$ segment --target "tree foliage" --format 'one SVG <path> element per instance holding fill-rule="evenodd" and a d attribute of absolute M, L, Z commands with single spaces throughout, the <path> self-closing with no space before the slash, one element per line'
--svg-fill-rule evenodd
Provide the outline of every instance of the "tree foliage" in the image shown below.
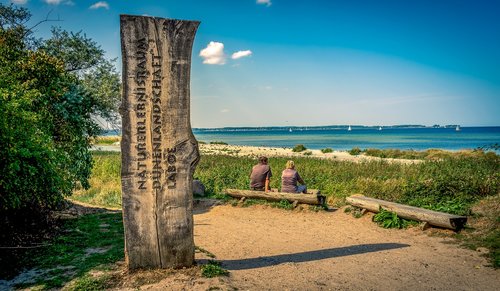
<path fill-rule="evenodd" d="M 54 207 L 76 187 L 87 187 L 92 165 L 92 158 L 89 151 L 91 139 L 101 131 L 93 116 L 111 117 L 119 94 L 119 79 L 111 62 L 105 60 L 103 51 L 98 45 L 80 33 L 72 34 L 54 28 L 52 38 L 45 41 L 35 41 L 30 29 L 25 26 L 31 14 L 25 9 L 0 4 L 0 172 L 0 211 L 24 208 L 40 209 Z M 82 50 L 85 45 L 88 49 Z"/>
<path fill-rule="evenodd" d="M 115 69 L 114 60 L 107 60 L 104 55 L 104 50 L 94 41 L 81 32 L 74 33 L 65 31 L 58 28 L 52 28 L 52 37 L 41 44 L 40 49 L 64 62 L 66 71 L 76 75 L 89 93 L 96 97 L 98 104 L 96 113 L 101 117 L 111 122 L 115 122 L 116 120 L 120 98 L 120 79 L 118 74 Z"/>

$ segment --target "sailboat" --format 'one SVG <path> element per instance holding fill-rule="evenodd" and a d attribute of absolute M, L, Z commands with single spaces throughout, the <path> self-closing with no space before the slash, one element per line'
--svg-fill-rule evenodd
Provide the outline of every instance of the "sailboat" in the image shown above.
<path fill-rule="evenodd" d="M 289 128 L 289 132 L 292 132 L 292 130 L 293 129 Z"/>
<path fill-rule="evenodd" d="M 460 131 L 461 130 L 459 125 L 457 125 L 455 130 L 458 131 Z"/>
<path fill-rule="evenodd" d="M 380 132 L 382 129 L 382 127 L 380 125 L 378 129 Z"/>
<path fill-rule="evenodd" d="M 348 131 L 351 131 L 352 129 L 350 125 L 349 124 Z"/>

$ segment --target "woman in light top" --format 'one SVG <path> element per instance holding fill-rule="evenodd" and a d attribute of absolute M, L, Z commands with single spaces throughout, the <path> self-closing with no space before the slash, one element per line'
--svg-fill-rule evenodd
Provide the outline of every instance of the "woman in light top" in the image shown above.
<path fill-rule="evenodd" d="M 282 173 L 282 181 L 281 192 L 296 193 L 307 193 L 307 188 L 303 180 L 295 169 L 294 161 L 290 160 L 286 164 L 286 169 Z M 297 182 L 301 184 L 303 185 L 297 185 Z"/>

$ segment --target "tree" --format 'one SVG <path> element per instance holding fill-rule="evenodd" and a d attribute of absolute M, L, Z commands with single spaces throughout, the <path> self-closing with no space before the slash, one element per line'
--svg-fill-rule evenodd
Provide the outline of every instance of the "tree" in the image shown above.
<path fill-rule="evenodd" d="M 34 38 L 30 29 L 25 26 L 31 15 L 25 8 L 0 5 L 0 173 L 0 212 L 15 209 L 28 208 L 37 210 L 54 207 L 76 187 L 88 187 L 88 180 L 92 166 L 92 159 L 90 151 L 91 140 L 101 131 L 93 116 L 112 116 L 115 95 L 119 90 L 119 80 L 112 64 L 103 57 L 104 52 L 93 42 L 80 34 L 69 34 L 56 29 L 53 38 L 46 41 L 39 41 Z M 65 44 L 72 38 L 76 44 L 92 46 L 83 61 L 73 54 L 78 52 L 55 48 L 55 38 L 61 39 L 61 34 Z M 100 79 L 91 81 L 91 74 Z"/>
<path fill-rule="evenodd" d="M 82 84 L 98 101 L 97 108 L 97 112 L 99 116 L 111 122 L 115 122 L 117 117 L 118 107 L 120 100 L 120 77 L 113 64 L 117 60 L 107 60 L 104 55 L 104 51 L 98 44 L 81 32 L 74 33 L 65 31 L 58 28 L 52 28 L 52 38 L 42 42 L 40 48 L 49 54 L 63 61 L 65 65 L 66 71 L 72 73 L 78 77 Z"/>

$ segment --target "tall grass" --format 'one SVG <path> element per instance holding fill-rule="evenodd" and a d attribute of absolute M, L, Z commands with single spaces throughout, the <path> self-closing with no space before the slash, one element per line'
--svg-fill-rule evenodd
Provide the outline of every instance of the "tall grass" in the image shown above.
<path fill-rule="evenodd" d="M 383 158 L 415 159 L 438 160 L 447 158 L 474 157 L 483 157 L 486 155 L 495 156 L 495 152 L 490 152 L 484 151 L 480 149 L 472 150 L 462 150 L 455 152 L 447 151 L 439 149 L 430 149 L 422 151 L 409 150 L 389 149 L 378 149 L 370 148 L 363 150 L 358 148 L 354 148 L 349 151 L 352 155 L 357 155 L 363 153 L 368 156 L 371 156 Z"/>
<path fill-rule="evenodd" d="M 370 161 L 358 163 L 300 157 L 294 158 L 296 168 L 305 181 L 309 188 L 320 189 L 327 197 L 327 203 L 334 205 L 342 205 L 346 197 L 355 193 L 361 193 L 367 196 L 460 215 L 469 214 L 471 205 L 480 199 L 498 193 L 500 189 L 500 157 L 496 155 L 484 154 L 485 155 L 448 157 L 437 161 L 428 161 L 416 164 L 403 164 L 380 161 Z M 219 195 L 227 188 L 248 189 L 250 170 L 257 160 L 247 157 L 239 157 L 227 155 L 203 155 L 193 177 L 202 181 L 208 195 Z M 92 187 L 88 190 L 77 190 L 72 198 L 88 203 L 113 207 L 121 207 L 120 173 L 120 153 L 96 152 L 94 156 L 95 164 L 90 182 Z M 274 174 L 270 183 L 272 188 L 281 188 L 281 173 L 289 157 L 273 157 L 268 160 Z"/>
<path fill-rule="evenodd" d="M 111 145 L 113 144 L 121 141 L 121 136 L 99 136 L 95 138 L 94 143 L 94 144 L 99 145 Z"/>
<path fill-rule="evenodd" d="M 94 165 L 91 177 L 89 181 L 91 188 L 87 190 L 81 189 L 74 191 L 72 198 L 73 199 L 86 203 L 113 208 L 121 208 L 121 183 L 120 179 L 121 163 L 121 158 L 120 153 L 112 152 L 101 152 L 97 151 L 93 153 Z"/>
<path fill-rule="evenodd" d="M 372 161 L 361 163 L 354 163 L 331 160 L 304 158 L 294 158 L 296 168 L 305 181 L 309 188 L 319 189 L 328 196 L 328 203 L 333 204 L 343 204 L 346 197 L 355 193 L 361 193 L 367 196 L 458 214 L 468 214 L 472 203 L 481 198 L 498 193 L 500 187 L 499 156 L 484 155 L 480 157 L 470 157 L 448 158 L 438 161 L 429 161 L 422 163 L 409 165 L 382 161 Z M 203 157 L 194 175 L 205 184 L 207 192 L 211 194 L 221 193 L 225 188 L 238 188 L 247 189 L 250 170 L 255 161 L 249 158 L 226 156 L 211 155 Z M 271 179 L 271 188 L 280 188 L 280 180 L 281 172 L 288 158 L 278 157 L 268 160 L 274 175 Z"/>

